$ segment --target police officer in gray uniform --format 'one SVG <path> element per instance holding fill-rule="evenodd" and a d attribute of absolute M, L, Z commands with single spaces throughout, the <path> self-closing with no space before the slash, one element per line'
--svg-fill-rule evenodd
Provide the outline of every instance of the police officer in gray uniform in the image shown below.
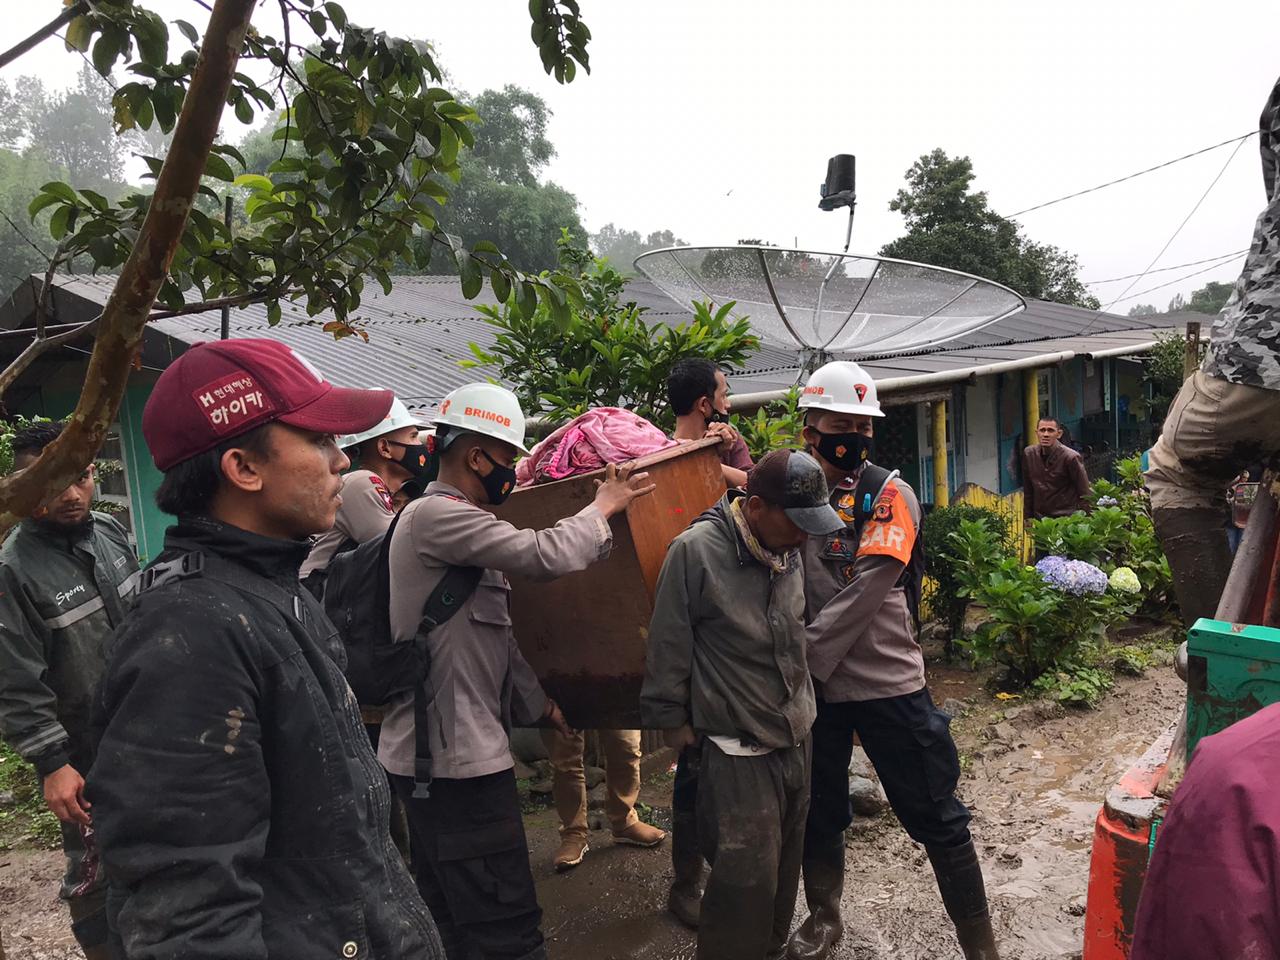
<path fill-rule="evenodd" d="M 92 466 L 87 468 L 78 480 L 16 528 L 0 552 L 0 729 L 13 749 L 34 765 L 42 780 L 46 803 L 60 821 L 67 868 L 60 896 L 69 903 L 73 933 L 89 960 L 108 957 L 104 883 L 95 844 L 91 806 L 84 795 L 84 779 L 95 757 L 90 722 L 92 693 L 103 672 L 105 642 L 122 620 L 139 581 L 138 565 L 124 528 L 111 517 L 90 510 L 95 488 Z M 18 433 L 12 442 L 16 469 L 28 467 L 61 432 L 62 424 L 38 423 Z"/>
<path fill-rule="evenodd" d="M 873 418 L 882 416 L 873 380 L 856 364 L 837 360 L 812 373 L 799 402 L 805 413 L 804 438 L 824 469 L 843 529 L 829 537 L 811 539 L 804 548 L 808 666 L 818 695 L 813 734 L 812 785 L 802 868 L 809 915 L 787 947 L 790 960 L 823 960 L 844 932 L 840 907 L 845 869 L 843 834 L 853 819 L 847 782 L 853 737 L 856 732 L 903 827 L 926 851 L 966 960 L 998 960 L 981 869 L 969 830 L 970 812 L 954 794 L 960 774 L 959 756 L 949 731 L 949 717 L 935 707 L 925 683 L 924 664 L 914 625 L 923 570 L 920 506 L 908 483 L 869 461 Z"/>
<path fill-rule="evenodd" d="M 1276 83 L 1260 117 L 1260 147 L 1267 204 L 1257 220 L 1250 250 L 1230 298 L 1211 328 L 1209 349 L 1200 370 L 1184 383 L 1164 420 L 1163 432 L 1150 453 L 1150 466 L 1146 475 L 1155 526 L 1171 567 L 1179 605 L 1186 623 L 1214 615 L 1232 560 L 1222 523 L 1223 491 L 1244 465 L 1280 455 L 1280 80 Z"/>
<path fill-rule="evenodd" d="M 547 580 L 582 569 L 608 556 L 613 543 L 608 519 L 654 487 L 645 483 L 647 475 L 609 468 L 592 504 L 545 530 L 517 529 L 483 507 L 503 504 L 515 486 L 514 460 L 524 448 L 524 418 L 514 394 L 494 384 L 474 383 L 458 388 L 445 399 L 436 420 L 436 446 L 441 452 L 439 479 L 428 486 L 423 497 L 406 506 L 390 538 L 390 622 L 396 641 L 409 642 L 417 638 L 429 600 L 451 569 L 474 568 L 480 575 L 454 614 L 426 631 L 430 668 L 423 690 L 396 699 L 386 711 L 378 754 L 406 805 L 418 887 L 438 926 L 449 960 L 543 960 L 545 951 L 508 738 L 510 725 L 551 725 L 569 734 L 564 718 L 514 644 L 509 610 L 507 573 Z M 419 749 L 423 731 L 428 749 Z"/>

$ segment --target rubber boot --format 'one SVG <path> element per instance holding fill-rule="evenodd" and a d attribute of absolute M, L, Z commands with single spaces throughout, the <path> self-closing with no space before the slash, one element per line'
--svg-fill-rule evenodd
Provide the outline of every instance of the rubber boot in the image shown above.
<path fill-rule="evenodd" d="M 1000 960 L 991 923 L 981 867 L 971 840 L 957 847 L 927 847 L 926 851 L 933 867 L 944 906 L 955 927 L 958 940 L 965 960 Z"/>
<path fill-rule="evenodd" d="M 704 860 L 698 845 L 696 815 L 678 812 L 673 815 L 671 835 L 671 850 L 674 877 L 669 896 L 668 908 L 681 922 L 692 929 L 698 929 L 702 893 L 701 885 L 704 868 Z"/>
<path fill-rule="evenodd" d="M 1189 626 L 1201 617 L 1214 618 L 1231 565 L 1231 556 L 1223 524 L 1223 512 L 1217 508 L 1158 508 L 1152 514 L 1155 529 L 1169 563 L 1176 596 L 1184 623 Z"/>
<path fill-rule="evenodd" d="M 844 881 L 844 843 L 842 835 L 834 844 L 826 844 L 815 850 L 806 849 L 802 862 L 802 870 L 805 898 L 810 914 L 790 938 L 786 954 L 788 960 L 823 960 L 842 937 L 844 930 L 840 907 Z"/>

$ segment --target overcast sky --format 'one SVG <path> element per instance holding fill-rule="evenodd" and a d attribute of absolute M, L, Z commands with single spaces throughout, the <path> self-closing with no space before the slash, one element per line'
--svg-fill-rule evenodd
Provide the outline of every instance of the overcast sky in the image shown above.
<path fill-rule="evenodd" d="M 869 254 L 902 232 L 901 219 L 886 208 L 913 159 L 935 147 L 970 156 L 995 209 L 1005 215 L 1252 131 L 1279 70 L 1280 3 L 1176 0 L 1082 0 L 1071 5 L 1032 0 L 915 0 L 911 3 L 732 0 L 580 0 L 591 31 L 591 73 L 562 88 L 542 72 L 523 0 L 348 0 L 347 13 L 358 23 L 433 41 L 455 85 L 473 93 L 514 82 L 544 96 L 554 112 L 550 133 L 559 153 L 547 175 L 576 194 L 589 230 L 609 222 L 644 233 L 665 227 L 689 243 L 721 244 L 749 236 L 815 250 L 838 250 L 843 241 L 844 213 L 821 214 L 816 201 L 828 156 L 840 152 L 857 154 L 859 202 L 851 251 Z M 1078 253 L 1086 281 L 1135 274 L 1146 268 L 1228 160 L 1230 145 L 1120 185 L 1019 217 L 1029 237 Z M 1256 136 L 1246 142 L 1155 268 L 1195 261 L 1245 248 L 1264 200 Z M 6 79 L 34 72 L 54 87 L 69 83 L 82 62 L 55 39 L 0 72 Z M 1115 304 L 1118 313 L 1141 301 L 1159 306 L 1212 280 L 1234 281 L 1241 261 Z M 58 2 L 5 2 L 6 36 L 21 37 L 57 12 Z M 155 0 L 149 5 L 167 18 L 182 17 L 202 28 L 208 15 L 192 0 Z M 1201 268 L 1151 273 L 1132 288 L 1133 295 Z M 1092 287 L 1106 306 L 1127 281 Z M 228 111 L 228 137 L 240 136 Z"/>

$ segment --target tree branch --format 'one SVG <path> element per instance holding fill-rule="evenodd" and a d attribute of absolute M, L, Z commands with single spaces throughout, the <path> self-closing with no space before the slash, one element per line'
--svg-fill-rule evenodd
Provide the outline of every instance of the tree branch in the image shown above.
<path fill-rule="evenodd" d="M 27 38 L 0 54 L 0 70 L 7 65 L 54 34 L 65 25 L 84 13 L 88 12 L 88 3 L 83 0 L 67 8 L 56 18 L 40 28 Z"/>
<path fill-rule="evenodd" d="M 142 228 L 103 311 L 79 401 L 60 436 L 46 448 L 36 462 L 19 473 L 0 479 L 0 536 L 33 510 L 52 492 L 64 489 L 91 460 L 104 440 L 118 410 L 143 331 L 185 229 L 231 85 L 256 0 L 216 0 L 169 151 L 162 168 Z"/>
<path fill-rule="evenodd" d="M 51 337 L 40 337 L 34 340 L 23 351 L 0 375 L 0 398 L 2 398 L 26 369 L 43 354 L 72 341 L 93 330 L 97 325 L 101 317 L 97 317 L 64 332 Z"/>

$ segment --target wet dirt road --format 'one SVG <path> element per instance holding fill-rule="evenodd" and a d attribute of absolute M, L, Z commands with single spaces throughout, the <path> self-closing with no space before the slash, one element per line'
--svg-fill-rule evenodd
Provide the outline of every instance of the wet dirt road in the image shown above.
<path fill-rule="evenodd" d="M 985 868 L 998 934 L 1006 960 L 1065 960 L 1079 955 L 1092 825 L 1105 790 L 1175 718 L 1183 688 L 1169 667 L 1155 667 L 1144 677 L 1120 681 L 1098 711 L 1062 713 L 1036 705 L 1000 705 L 979 691 L 975 675 L 960 670 L 930 669 L 930 685 L 937 702 L 968 698 L 974 705 L 952 726 L 966 766 L 960 793 L 974 811 L 973 830 Z M 526 821 L 551 960 L 693 960 L 695 938 L 664 911 L 671 866 L 666 845 L 650 851 L 612 846 L 607 830 L 592 832 L 593 848 L 579 869 L 557 876 L 549 866 L 557 841 L 554 814 L 548 809 L 530 815 Z M 847 842 L 848 879 L 843 907 L 849 933 L 834 955 L 839 960 L 934 960 L 959 956 L 923 850 L 911 842 L 890 815 L 856 823 Z M 66 929 L 65 911 L 55 897 L 61 857 L 58 852 L 18 850 L 0 854 L 0 923 L 7 960 L 71 960 L 79 956 Z M 641 798 L 663 819 L 670 802 L 670 782 L 645 785 Z"/>
<path fill-rule="evenodd" d="M 1065 960 L 1079 956 L 1093 823 L 1107 788 L 1176 717 L 1183 688 L 1170 667 L 1155 667 L 1144 677 L 1121 681 L 1097 711 L 1063 713 L 1050 705 L 1000 705 L 975 692 L 972 673 L 931 669 L 930 685 L 937 702 L 970 697 L 979 704 L 953 725 L 966 768 L 959 791 L 974 812 L 972 830 L 983 861 L 999 939 L 1005 960 Z M 662 960 L 694 957 L 694 937 L 664 911 L 670 873 L 668 852 L 612 847 L 606 830 L 591 834 L 600 840 L 579 869 L 555 876 L 549 865 L 555 842 L 553 815 L 548 811 L 529 818 L 530 838 L 550 955 L 555 960 Z M 909 839 L 891 815 L 856 823 L 846 844 L 847 880 L 843 906 L 848 932 L 833 956 L 842 960 L 935 960 L 960 956 L 923 850 Z M 662 787 L 646 787 L 640 799 L 656 807 L 670 803 Z M 795 923 L 803 917 L 802 899 Z"/>

